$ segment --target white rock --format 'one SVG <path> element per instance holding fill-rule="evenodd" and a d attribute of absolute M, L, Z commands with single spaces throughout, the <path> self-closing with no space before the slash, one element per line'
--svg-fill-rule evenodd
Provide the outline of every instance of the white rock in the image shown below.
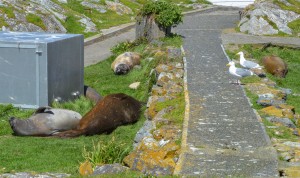
<path fill-rule="evenodd" d="M 133 89 L 137 89 L 140 85 L 140 82 L 135 82 L 131 84 L 130 83 L 129 88 Z"/>
<path fill-rule="evenodd" d="M 293 147 L 300 149 L 300 143 L 299 142 L 295 142 L 287 141 L 288 142 L 284 142 L 283 144 L 288 146 Z"/>

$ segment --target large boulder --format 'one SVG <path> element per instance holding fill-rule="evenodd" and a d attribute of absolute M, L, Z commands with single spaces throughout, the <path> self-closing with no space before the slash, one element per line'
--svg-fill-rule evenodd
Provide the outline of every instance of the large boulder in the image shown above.
<path fill-rule="evenodd" d="M 282 6 L 277 5 L 265 0 L 266 1 L 257 1 L 253 4 L 247 7 L 243 13 L 240 23 L 238 24 L 240 31 L 255 35 L 272 35 L 277 34 L 280 32 L 291 35 L 293 33 L 292 29 L 288 27 L 288 24 L 300 18 L 300 14 L 290 10 L 286 10 L 281 8 Z M 294 5 L 289 4 L 283 0 L 281 2 L 286 4 L 284 5 L 288 7 Z"/>

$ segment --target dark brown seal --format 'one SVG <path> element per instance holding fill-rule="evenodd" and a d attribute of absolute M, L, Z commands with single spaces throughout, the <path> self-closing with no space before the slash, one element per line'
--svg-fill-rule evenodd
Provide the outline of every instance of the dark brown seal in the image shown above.
<path fill-rule="evenodd" d="M 9 121 L 11 127 L 14 132 L 14 135 L 23 136 L 49 136 L 58 132 L 64 131 L 76 128 L 81 118 L 80 114 L 74 111 L 63 109 L 59 109 L 47 107 L 39 107 L 32 116 L 27 119 L 18 119 L 14 117 L 11 117 Z"/>
<path fill-rule="evenodd" d="M 262 61 L 265 68 L 267 72 L 277 77 L 282 77 L 284 78 L 288 72 L 288 68 L 286 63 L 279 57 L 275 56 L 265 56 Z"/>
<path fill-rule="evenodd" d="M 95 89 L 94 89 L 88 86 L 84 85 L 84 96 L 89 99 L 96 103 L 103 98 L 102 97 Z"/>
<path fill-rule="evenodd" d="M 67 138 L 76 137 L 82 135 L 93 135 L 97 134 L 108 133 L 112 131 L 118 127 L 118 126 L 136 122 L 140 116 L 141 108 L 141 103 L 133 98 L 129 96 L 122 93 L 112 94 L 108 95 L 101 100 L 80 120 L 79 124 L 76 129 L 71 130 L 59 133 L 55 135 L 56 137 Z"/>
<path fill-rule="evenodd" d="M 112 70 L 113 68 L 114 73 L 118 75 L 127 74 L 135 65 L 139 65 L 141 61 L 141 55 L 135 52 L 125 52 L 117 57 L 111 65 Z"/>

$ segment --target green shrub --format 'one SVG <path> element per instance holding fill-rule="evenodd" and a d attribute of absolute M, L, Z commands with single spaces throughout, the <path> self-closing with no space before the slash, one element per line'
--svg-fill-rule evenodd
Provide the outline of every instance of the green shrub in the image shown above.
<path fill-rule="evenodd" d="M 140 15 L 144 16 L 153 15 L 157 23 L 158 23 L 164 27 L 168 27 L 175 26 L 182 22 L 182 16 L 183 18 L 182 12 L 180 8 L 174 4 L 164 1 L 157 1 L 153 2 L 151 1 L 144 5 L 142 9 L 141 10 Z"/>

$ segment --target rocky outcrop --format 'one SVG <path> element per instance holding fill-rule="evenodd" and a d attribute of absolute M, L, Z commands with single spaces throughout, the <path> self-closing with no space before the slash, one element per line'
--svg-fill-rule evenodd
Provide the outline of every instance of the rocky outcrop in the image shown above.
<path fill-rule="evenodd" d="M 13 31 L 39 32 L 62 33 L 67 33 L 67 30 L 65 26 L 71 13 L 76 19 L 76 23 L 83 27 L 84 29 L 82 33 L 99 32 L 101 27 L 97 27 L 96 22 L 102 23 L 101 19 L 97 19 L 89 17 L 81 12 L 74 12 L 74 9 L 68 7 L 68 1 L 66 0 L 52 1 L 54 0 L 33 0 L 27 1 L 17 0 L 13 1 L 9 0 L 0 0 L 0 19 L 4 21 L 0 25 L 5 27 L 6 30 Z M 100 13 L 107 13 L 108 10 L 113 11 L 119 15 L 129 14 L 133 16 L 133 11 L 128 7 L 119 2 L 105 1 L 105 5 L 101 4 L 103 2 L 97 1 L 89 1 L 85 0 L 79 3 L 83 10 L 88 12 L 91 14 L 93 10 L 98 11 Z M 26 18 L 27 14 L 34 14 L 42 20 L 42 24 L 38 25 L 28 21 Z"/>
<path fill-rule="evenodd" d="M 257 1 L 252 5 L 248 6 L 243 13 L 242 19 L 238 25 L 241 32 L 245 32 L 249 34 L 256 35 L 272 35 L 277 34 L 280 32 L 291 35 L 293 34 L 292 28 L 289 28 L 288 24 L 300 18 L 300 14 L 290 10 L 284 10 L 278 5 L 268 1 Z M 292 4 L 288 4 L 288 1 L 283 0 L 279 2 L 285 3 L 286 6 L 293 6 Z"/>

